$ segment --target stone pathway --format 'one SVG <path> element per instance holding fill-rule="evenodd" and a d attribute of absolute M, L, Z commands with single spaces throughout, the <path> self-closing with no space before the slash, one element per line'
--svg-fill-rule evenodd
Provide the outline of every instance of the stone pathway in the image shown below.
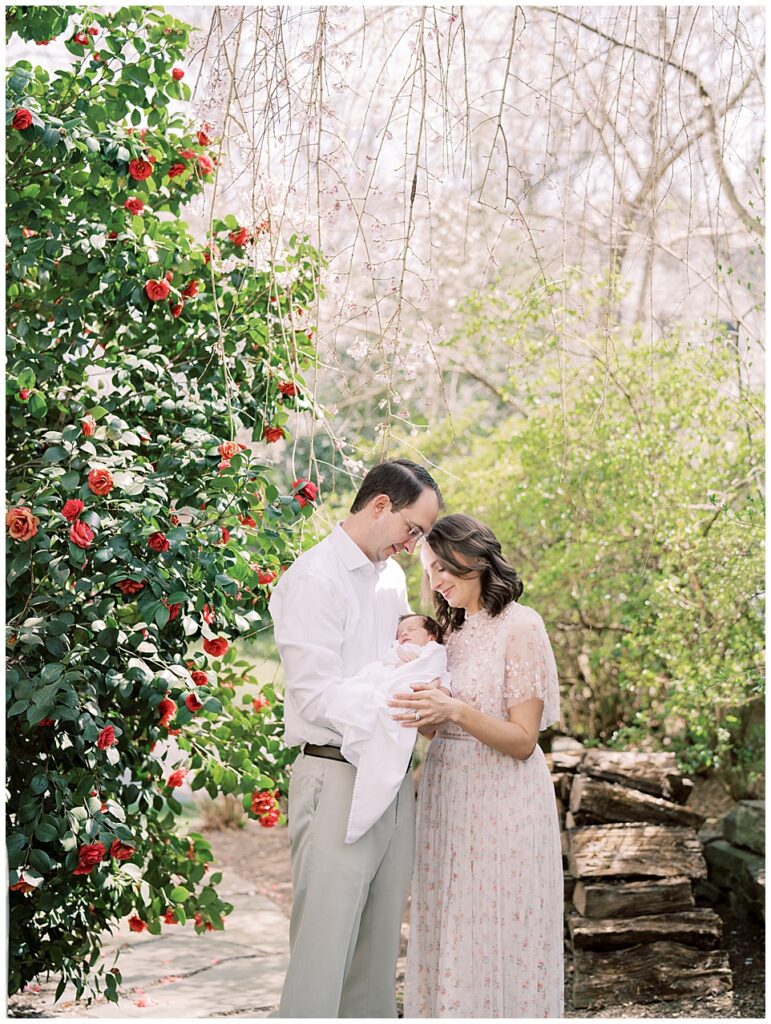
<path fill-rule="evenodd" d="M 58 1003 L 53 1002 L 56 980 L 13 998 L 8 1015 L 44 1017 L 58 1016 L 108 1019 L 141 1018 L 269 1017 L 276 1013 L 288 960 L 288 920 L 274 902 L 256 893 L 250 883 L 225 870 L 217 892 L 234 905 L 234 910 L 226 919 L 225 930 L 196 935 L 193 924 L 164 928 L 162 935 L 132 934 L 123 926 L 120 934 L 107 937 L 103 955 L 110 963 L 117 949 L 121 950 L 118 965 L 123 977 L 118 1004 L 100 1000 L 88 1005 L 74 1000 L 74 990 L 67 988 Z"/>

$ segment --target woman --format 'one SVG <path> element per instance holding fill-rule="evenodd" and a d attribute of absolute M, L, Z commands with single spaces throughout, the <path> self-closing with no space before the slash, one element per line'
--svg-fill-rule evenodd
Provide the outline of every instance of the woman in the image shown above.
<path fill-rule="evenodd" d="M 539 731 L 559 719 L 559 697 L 555 662 L 542 620 L 534 610 L 516 603 L 523 589 L 518 576 L 502 557 L 500 544 L 488 528 L 468 515 L 451 515 L 438 520 L 419 553 L 435 599 L 436 618 L 445 631 L 454 697 L 430 687 L 399 695 L 391 702 L 402 725 L 432 735 L 420 788 L 410 930 L 405 983 L 405 1017 L 561 1017 L 563 1004 L 563 883 L 558 818 L 552 780 L 537 739 Z"/>

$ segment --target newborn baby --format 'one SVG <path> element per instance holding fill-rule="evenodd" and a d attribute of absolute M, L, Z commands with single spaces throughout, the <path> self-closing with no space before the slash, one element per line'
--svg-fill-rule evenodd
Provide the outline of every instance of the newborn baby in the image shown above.
<path fill-rule="evenodd" d="M 371 688 L 371 700 L 365 703 L 371 712 L 363 723 L 360 713 L 348 721 L 338 721 L 342 734 L 341 752 L 346 759 L 357 767 L 345 843 L 355 842 L 380 818 L 395 797 L 406 773 L 417 735 L 416 730 L 403 728 L 393 720 L 387 701 L 407 686 L 431 682 L 438 678 L 445 689 L 450 681 L 440 627 L 431 617 L 411 614 L 400 617 L 396 639 L 382 662 L 373 662 L 364 667 L 349 684 Z"/>

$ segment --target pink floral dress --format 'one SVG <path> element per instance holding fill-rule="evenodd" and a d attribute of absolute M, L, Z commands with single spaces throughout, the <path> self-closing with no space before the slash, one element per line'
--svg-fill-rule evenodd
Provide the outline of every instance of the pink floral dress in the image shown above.
<path fill-rule="evenodd" d="M 405 1017 L 510 1018 L 563 1016 L 563 882 L 558 817 L 552 780 L 540 746 L 525 762 L 493 750 L 451 723 L 444 724 L 430 744 L 421 782 L 417 816 L 416 860 L 413 874 L 410 931 L 405 980 Z M 544 701 L 541 730 L 559 719 L 559 696 L 555 661 L 541 617 L 532 609 L 512 602 L 495 618 L 484 610 L 473 615 L 446 641 L 454 696 L 490 715 L 505 719 L 509 708 L 536 697 Z"/>

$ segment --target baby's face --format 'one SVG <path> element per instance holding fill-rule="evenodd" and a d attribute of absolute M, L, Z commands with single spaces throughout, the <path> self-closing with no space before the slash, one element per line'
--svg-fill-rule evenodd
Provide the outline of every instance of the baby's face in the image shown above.
<path fill-rule="evenodd" d="M 410 616 L 399 623 L 397 631 L 397 640 L 400 645 L 407 643 L 417 644 L 423 646 L 430 642 L 432 638 L 430 634 L 425 627 L 421 616 Z"/>

